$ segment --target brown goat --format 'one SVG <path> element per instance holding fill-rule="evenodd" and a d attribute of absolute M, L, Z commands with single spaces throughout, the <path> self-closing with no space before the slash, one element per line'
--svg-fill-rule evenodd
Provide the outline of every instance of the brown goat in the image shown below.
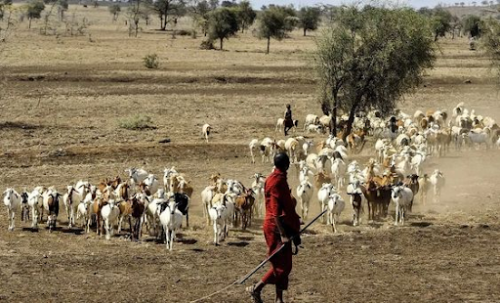
<path fill-rule="evenodd" d="M 235 204 L 235 208 L 237 212 L 237 215 L 241 216 L 241 221 L 243 231 L 249 226 L 251 226 L 252 216 L 252 210 L 254 205 L 255 199 L 253 195 L 253 189 L 247 189 L 245 194 L 241 195 L 236 198 Z M 236 218 L 236 222 L 239 220 Z"/>

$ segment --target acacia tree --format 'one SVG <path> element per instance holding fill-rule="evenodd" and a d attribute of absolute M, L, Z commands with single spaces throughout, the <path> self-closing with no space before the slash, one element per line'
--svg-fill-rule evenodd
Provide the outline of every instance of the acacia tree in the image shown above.
<path fill-rule="evenodd" d="M 446 33 L 446 32 L 450 31 L 451 27 L 452 20 L 452 16 L 450 12 L 445 10 L 441 8 L 436 8 L 433 12 L 431 19 L 431 24 L 432 30 L 434 34 L 434 41 L 437 41 L 439 37 L 444 37 Z"/>
<path fill-rule="evenodd" d="M 319 8 L 315 7 L 303 7 L 299 12 L 298 16 L 299 20 L 299 27 L 303 29 L 303 35 L 306 36 L 307 31 L 310 30 L 312 31 L 317 30 L 318 26 L 319 26 L 321 14 L 321 10 Z"/>
<path fill-rule="evenodd" d="M 209 14 L 219 6 L 218 0 L 194 0 L 190 8 L 191 14 L 192 12 L 193 19 L 197 24 L 201 28 L 204 35 L 206 38 L 208 31 L 208 24 Z"/>
<path fill-rule="evenodd" d="M 482 28 L 483 34 L 481 39 L 487 53 L 491 60 L 493 68 L 496 69 L 498 77 L 498 83 L 500 86 L 500 23 L 496 20 L 490 19 L 483 23 Z"/>
<path fill-rule="evenodd" d="M 237 9 L 239 22 L 242 33 L 250 27 L 254 22 L 257 16 L 256 12 L 253 9 L 249 1 L 247 0 L 243 0 L 238 4 Z"/>
<path fill-rule="evenodd" d="M 326 29 L 317 42 L 317 51 L 315 57 L 319 79 L 320 97 L 323 111 L 327 114 L 332 114 L 332 135 L 337 136 L 336 118 L 338 109 L 349 114 L 346 128 L 342 135 L 344 139 L 351 133 L 353 121 L 356 113 L 361 110 L 378 109 L 384 114 L 390 113 L 401 96 L 413 90 L 421 82 L 423 70 L 432 66 L 435 59 L 433 44 L 433 38 L 426 19 L 422 16 L 409 9 L 400 8 L 396 9 L 372 8 L 365 10 L 359 10 L 355 8 L 342 8 L 336 18 L 336 22 Z"/>
<path fill-rule="evenodd" d="M 208 35 L 211 40 L 219 39 L 220 43 L 220 50 L 223 50 L 223 40 L 233 36 L 239 31 L 239 22 L 236 10 L 233 8 L 221 7 L 211 12 L 209 16 L 208 27 Z"/>
<path fill-rule="evenodd" d="M 279 41 L 285 38 L 288 32 L 292 31 L 296 22 L 294 11 L 286 7 L 275 6 L 271 6 L 263 11 L 260 16 L 259 21 L 258 33 L 258 37 L 267 39 L 267 45 L 266 54 L 269 54 L 270 50 L 270 43 L 271 37 Z"/>
<path fill-rule="evenodd" d="M 160 19 L 160 30 L 165 31 L 169 21 L 169 17 L 174 16 L 179 16 L 183 14 L 185 10 L 186 2 L 183 0 L 158 0 L 150 2 L 150 6 L 153 11 L 157 14 Z"/>
<path fill-rule="evenodd" d="M 29 21 L 28 28 L 31 29 L 31 23 L 32 19 L 40 19 L 42 11 L 45 9 L 45 4 L 41 1 L 35 0 L 31 0 L 26 6 L 26 14 Z"/>
<path fill-rule="evenodd" d="M 113 4 L 108 7 L 110 13 L 113 17 L 112 20 L 114 23 L 117 19 L 121 11 L 121 6 L 118 4 Z"/>
<path fill-rule="evenodd" d="M 473 15 L 468 15 L 463 21 L 463 27 L 464 33 L 468 33 L 470 37 L 473 37 L 480 36 L 480 25 L 481 21 L 480 17 Z"/>

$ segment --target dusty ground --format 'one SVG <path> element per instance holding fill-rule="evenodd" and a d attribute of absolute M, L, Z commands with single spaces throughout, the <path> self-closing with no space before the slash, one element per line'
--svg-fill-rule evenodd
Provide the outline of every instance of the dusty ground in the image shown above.
<path fill-rule="evenodd" d="M 199 192 L 207 185 L 207 177 L 214 172 L 249 183 L 249 177 L 255 172 L 269 173 L 270 164 L 250 165 L 247 148 L 250 138 L 282 137 L 274 131 L 274 124 L 288 102 L 292 103 L 295 115 L 301 120 L 308 113 L 320 114 L 308 51 L 314 48 L 313 40 L 298 33 L 282 43 L 273 41 L 271 56 L 261 54 L 264 44 L 247 34 L 228 41 L 227 52 L 207 52 L 196 49 L 202 39 L 179 37 L 174 41 L 165 35 L 146 31 L 137 39 L 128 39 L 123 28 L 105 23 L 106 11 L 99 10 L 92 28 L 92 43 L 85 38 L 43 37 L 20 24 L 8 47 L 9 51 L 0 63 L 6 80 L 0 104 L 0 189 L 12 186 L 19 190 L 40 185 L 55 185 L 61 190 L 68 184 L 84 178 L 93 182 L 122 173 L 128 166 L 139 166 L 160 176 L 164 166 L 175 166 L 192 180 L 196 191 L 192 204 L 193 223 L 191 228 L 182 231 L 181 239 L 170 253 L 146 236 L 142 243 L 132 243 L 118 236 L 107 242 L 93 234 L 82 234 L 79 229 L 68 230 L 63 212 L 59 230 L 50 235 L 43 227 L 34 233 L 18 220 L 15 232 L 7 232 L 6 211 L 0 211 L 0 300 L 10 302 L 188 302 L 220 289 L 243 275 L 263 259 L 265 247 L 258 220 L 247 233 L 235 229 L 220 248 L 210 244 L 212 235 L 201 219 Z M 393 227 L 389 217 L 386 221 L 354 228 L 350 226 L 351 208 L 347 207 L 339 227 L 340 234 L 333 236 L 328 228 L 317 223 L 304 238 L 305 248 L 295 260 L 288 302 L 498 302 L 500 216 L 498 178 L 499 151 L 453 152 L 441 159 L 433 158 L 426 164 L 426 173 L 438 167 L 445 174 L 447 186 L 439 203 L 418 204 L 405 227 Z M 492 83 L 487 60 L 481 54 L 468 52 L 465 40 L 443 42 L 436 68 L 428 72 L 425 85 L 401 104 L 403 110 L 411 113 L 416 109 L 436 108 L 449 110 L 461 100 L 481 114 L 500 119 L 497 90 Z M 156 129 L 133 131 L 118 128 L 118 122 L 135 114 L 149 115 Z M 248 302 L 242 287 L 235 287 L 205 302 Z M 143 55 L 157 51 L 164 63 L 158 71 L 146 71 L 140 62 Z M 208 122 L 216 129 L 209 145 L 200 140 L 200 126 Z M 163 145 L 156 143 L 167 136 L 173 143 Z M 360 159 L 365 159 L 371 153 L 368 147 Z M 268 289 L 264 297 L 271 302 L 271 293 Z M 463 85 L 464 79 L 471 79 L 473 84 Z M 298 182 L 292 175 L 291 183 L 294 188 Z M 312 214 L 318 210 L 314 201 Z"/>

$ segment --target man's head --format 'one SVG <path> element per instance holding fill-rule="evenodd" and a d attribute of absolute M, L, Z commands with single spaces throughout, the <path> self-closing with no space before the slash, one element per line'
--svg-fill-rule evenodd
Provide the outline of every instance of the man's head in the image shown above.
<path fill-rule="evenodd" d="M 290 161 L 288 155 L 285 153 L 279 153 L 275 155 L 274 160 L 274 166 L 280 170 L 283 171 L 287 171 L 290 165 Z"/>
<path fill-rule="evenodd" d="M 287 109 L 290 109 L 291 107 L 290 103 L 289 105 L 288 103 L 286 106 Z"/>

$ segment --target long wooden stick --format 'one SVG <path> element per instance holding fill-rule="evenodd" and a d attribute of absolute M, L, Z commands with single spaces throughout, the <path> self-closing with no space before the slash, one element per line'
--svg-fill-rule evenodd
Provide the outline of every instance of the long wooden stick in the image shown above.
<path fill-rule="evenodd" d="M 263 261 L 255 268 L 253 270 L 243 277 L 235 282 L 234 284 L 243 284 L 260 269 L 285 247 L 285 244 L 282 244 L 282 245 Z M 295 237 L 301 234 L 315 222 L 327 212 L 327 210 L 325 209 L 306 225 L 302 228 L 298 234 L 293 236 L 289 241 L 293 241 L 294 237 Z"/>

